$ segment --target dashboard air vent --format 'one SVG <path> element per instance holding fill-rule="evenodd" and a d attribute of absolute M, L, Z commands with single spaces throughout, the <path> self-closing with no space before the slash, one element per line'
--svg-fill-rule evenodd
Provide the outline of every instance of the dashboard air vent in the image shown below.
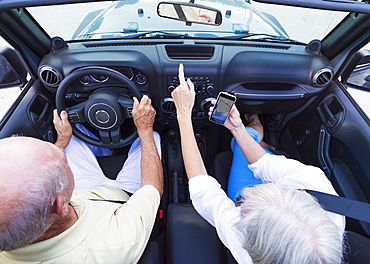
<path fill-rule="evenodd" d="M 39 76 L 42 82 L 46 85 L 52 87 L 57 87 L 60 83 L 62 79 L 61 73 L 56 69 L 54 67 L 48 66 L 41 66 L 39 70 Z"/>
<path fill-rule="evenodd" d="M 168 56 L 172 59 L 187 59 L 200 60 L 211 59 L 213 56 L 215 47 L 212 45 L 166 45 L 165 48 Z"/>
<path fill-rule="evenodd" d="M 328 84 L 333 79 L 334 73 L 333 75 L 333 70 L 330 68 L 322 68 L 316 72 L 313 78 L 313 84 L 316 86 L 322 87 Z"/>
<path fill-rule="evenodd" d="M 175 101 L 171 98 L 166 98 L 162 100 L 161 104 L 162 108 L 165 113 L 174 113 L 176 112 L 176 108 L 174 102 Z"/>

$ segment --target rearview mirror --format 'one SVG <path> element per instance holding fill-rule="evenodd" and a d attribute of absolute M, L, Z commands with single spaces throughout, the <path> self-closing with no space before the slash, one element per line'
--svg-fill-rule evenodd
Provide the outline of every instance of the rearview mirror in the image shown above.
<path fill-rule="evenodd" d="M 157 10 L 158 16 L 166 18 L 173 19 L 186 22 L 188 24 L 195 23 L 213 25 L 220 25 L 222 21 L 221 13 L 218 9 L 211 8 L 204 6 L 191 3 L 167 2 L 162 2 L 158 4 Z"/>

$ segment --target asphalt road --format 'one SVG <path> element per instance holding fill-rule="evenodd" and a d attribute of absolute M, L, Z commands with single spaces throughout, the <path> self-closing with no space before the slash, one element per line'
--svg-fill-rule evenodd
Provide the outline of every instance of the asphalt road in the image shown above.
<path fill-rule="evenodd" d="M 252 1 L 252 5 L 262 12 L 273 14 L 291 38 L 300 41 L 307 43 L 314 39 L 321 39 L 337 25 L 347 14 L 343 12 L 337 12 L 313 9 L 306 9 L 302 8 L 260 3 Z"/>
<path fill-rule="evenodd" d="M 48 28 L 47 33 L 52 37 L 59 36 L 67 40 L 70 39 L 75 31 L 81 23 L 87 14 L 96 10 L 103 9 L 111 5 L 112 5 L 112 1 L 105 1 L 101 2 L 84 4 L 78 4 L 66 5 L 43 7 L 31 8 L 30 12 L 41 25 Z"/>
<path fill-rule="evenodd" d="M 9 108 L 19 95 L 21 91 L 18 87 L 16 87 L 12 88 L 0 89 L 0 119 L 1 119 Z"/>

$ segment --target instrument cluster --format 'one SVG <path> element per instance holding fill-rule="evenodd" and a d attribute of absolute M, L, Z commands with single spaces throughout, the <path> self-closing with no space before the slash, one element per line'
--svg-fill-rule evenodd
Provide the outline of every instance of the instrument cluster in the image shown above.
<path fill-rule="evenodd" d="M 110 66 L 112 67 L 108 67 L 121 73 L 124 75 L 136 84 L 140 86 L 146 84 L 147 80 L 147 77 L 140 71 L 131 67 L 119 66 Z M 79 83 L 84 86 L 88 86 L 94 84 L 107 82 L 110 78 L 108 76 L 100 75 L 92 74 L 94 75 L 85 75 L 80 77 L 79 79 Z"/>

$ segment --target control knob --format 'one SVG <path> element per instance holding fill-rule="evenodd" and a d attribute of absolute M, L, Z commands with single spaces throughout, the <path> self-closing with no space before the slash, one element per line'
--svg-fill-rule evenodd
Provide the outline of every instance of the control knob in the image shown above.
<path fill-rule="evenodd" d="M 172 85 L 168 86 L 168 90 L 171 94 L 172 92 L 172 91 L 176 88 Z"/>
<path fill-rule="evenodd" d="M 207 92 L 211 94 L 213 93 L 214 89 L 215 88 L 211 85 L 207 86 Z"/>

